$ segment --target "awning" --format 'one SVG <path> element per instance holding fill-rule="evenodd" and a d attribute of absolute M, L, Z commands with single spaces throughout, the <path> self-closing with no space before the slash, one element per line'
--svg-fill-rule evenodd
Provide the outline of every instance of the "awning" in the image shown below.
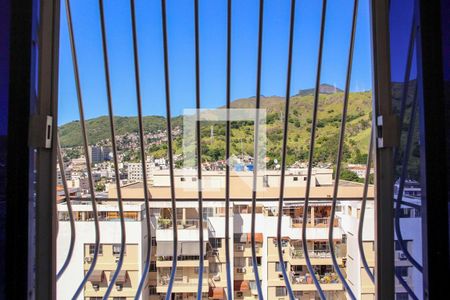
<path fill-rule="evenodd" d="M 190 242 L 185 241 L 187 242 L 178 242 L 177 254 L 178 256 L 182 255 L 187 256 L 199 256 L 200 252 L 199 242 L 189 241 Z M 164 256 L 166 257 L 173 256 L 173 247 L 174 243 L 171 241 L 165 241 L 161 242 L 158 242 L 157 247 L 157 256 Z M 205 241 L 203 245 L 204 253 L 206 253 L 206 250 L 207 244 Z"/>
<path fill-rule="evenodd" d="M 181 255 L 190 256 L 199 256 L 200 252 L 200 246 L 198 242 L 181 242 Z M 203 245 L 204 253 L 206 253 L 206 243 L 205 241 Z"/>
<path fill-rule="evenodd" d="M 103 279 L 105 278 L 105 274 L 103 270 L 94 270 L 89 277 L 89 279 L 88 280 L 93 283 L 99 283 L 104 281 Z"/>
<path fill-rule="evenodd" d="M 258 243 L 263 243 L 263 234 L 261 233 L 255 233 L 255 242 Z M 251 241 L 251 233 L 248 233 L 247 235 L 247 239 L 250 243 Z"/>
<path fill-rule="evenodd" d="M 171 241 L 162 241 L 157 243 L 157 256 L 164 256 L 166 257 L 173 256 L 173 249 L 174 243 Z M 178 242 L 177 253 L 177 255 L 180 255 L 181 251 L 181 244 L 182 243 Z"/>
<path fill-rule="evenodd" d="M 125 284 L 125 283 L 127 280 L 128 276 L 128 272 L 125 270 L 121 270 L 119 273 L 115 283 L 118 284 Z M 114 274 L 115 273 L 111 272 L 111 279 Z"/>
<path fill-rule="evenodd" d="M 221 300 L 225 299 L 225 293 L 224 288 L 211 288 L 210 286 L 209 290 L 209 294 L 208 295 L 209 299 Z"/>
<path fill-rule="evenodd" d="M 250 289 L 249 282 L 247 281 L 234 281 L 234 290 L 237 291 L 243 292 L 251 290 Z"/>

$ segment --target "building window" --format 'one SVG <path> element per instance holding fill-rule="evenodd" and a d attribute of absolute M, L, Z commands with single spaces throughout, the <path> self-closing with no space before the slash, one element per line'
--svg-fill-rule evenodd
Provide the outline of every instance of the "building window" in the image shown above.
<path fill-rule="evenodd" d="M 222 266 L 218 263 L 210 263 L 209 268 L 209 272 L 213 274 L 216 274 L 221 272 L 220 270 L 220 266 Z"/>
<path fill-rule="evenodd" d="M 149 286 L 149 294 L 150 296 L 155 295 L 157 295 L 157 290 L 156 286 Z"/>
<path fill-rule="evenodd" d="M 156 237 L 152 237 L 151 240 L 151 245 L 153 246 L 157 246 Z"/>
<path fill-rule="evenodd" d="M 275 271 L 277 272 L 281 272 L 282 270 L 281 271 L 281 266 L 279 262 L 276 262 L 275 265 Z M 287 267 L 287 262 L 284 262 L 284 265 L 286 269 Z"/>
<path fill-rule="evenodd" d="M 95 244 L 89 244 L 89 255 L 92 255 L 93 256 L 95 252 Z M 101 243 L 99 246 L 99 250 L 98 255 L 103 255 L 103 246 Z"/>
<path fill-rule="evenodd" d="M 407 300 L 409 299 L 408 294 L 409 293 L 403 292 L 401 293 L 396 293 L 396 300 Z"/>
<path fill-rule="evenodd" d="M 234 263 L 235 267 L 245 267 L 245 258 L 243 257 L 234 257 Z"/>
<path fill-rule="evenodd" d="M 236 298 L 243 298 L 243 292 L 238 291 L 237 293 L 236 291 Z"/>
<path fill-rule="evenodd" d="M 287 291 L 286 287 L 276 287 L 276 297 L 282 297 L 287 296 Z"/>
<path fill-rule="evenodd" d="M 293 177 L 293 181 L 298 181 L 298 177 Z"/>
<path fill-rule="evenodd" d="M 194 270 L 194 272 L 195 274 L 199 274 L 199 267 L 195 267 Z M 206 273 L 206 267 L 203 268 L 203 273 Z"/>
<path fill-rule="evenodd" d="M 217 249 L 222 247 L 222 239 L 220 238 L 210 238 L 209 240 L 210 244 L 213 249 Z"/>
<path fill-rule="evenodd" d="M 187 180 L 183 177 L 181 177 L 180 180 L 181 182 L 185 182 Z"/>
<path fill-rule="evenodd" d="M 120 255 L 121 249 L 121 244 L 113 244 L 112 249 L 113 255 Z M 125 255 L 126 253 L 126 248 L 125 246 L 124 253 Z"/>
<path fill-rule="evenodd" d="M 400 266 L 402 267 L 396 267 L 396 270 L 397 268 L 399 274 L 403 277 L 407 277 L 408 275 L 408 267 L 404 266 Z"/>
<path fill-rule="evenodd" d="M 261 266 L 262 257 L 256 257 L 257 265 L 260 266 Z M 251 257 L 249 257 L 248 260 L 248 264 L 249 266 L 253 266 L 253 262 Z"/>
<path fill-rule="evenodd" d="M 149 272 L 155 272 L 157 271 L 156 262 L 154 261 L 153 260 L 150 264 L 149 268 Z"/>
<path fill-rule="evenodd" d="M 113 297 L 113 300 L 126 300 L 126 297 Z"/>
<path fill-rule="evenodd" d="M 395 240 L 395 250 L 398 251 L 402 251 L 402 249 L 399 241 L 397 240 Z M 405 240 L 404 239 L 403 243 L 406 247 L 408 250 L 408 243 L 411 241 Z"/>
<path fill-rule="evenodd" d="M 192 177 L 192 182 L 196 182 L 197 180 L 197 178 L 196 177 Z"/>

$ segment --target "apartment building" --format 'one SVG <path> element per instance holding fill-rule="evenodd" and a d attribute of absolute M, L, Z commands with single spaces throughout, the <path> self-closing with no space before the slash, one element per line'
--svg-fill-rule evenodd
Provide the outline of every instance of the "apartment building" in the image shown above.
<path fill-rule="evenodd" d="M 342 201 L 336 216 L 341 220 L 342 229 L 345 235 L 347 247 L 347 280 L 358 299 L 375 299 L 375 293 L 374 286 L 364 268 L 359 254 L 358 243 L 358 226 L 361 214 L 361 202 Z M 414 181 L 409 180 L 405 182 L 405 187 L 402 201 L 406 204 L 402 204 L 400 208 L 399 225 L 405 245 L 409 253 L 420 263 L 422 263 L 422 257 L 421 218 L 419 209 L 421 190 L 418 183 Z M 417 296 L 423 294 L 422 274 L 415 268 L 407 258 L 401 248 L 396 233 L 395 236 L 395 267 L 403 279 L 414 292 Z M 365 211 L 363 233 L 362 238 L 364 250 L 368 265 L 372 273 L 374 272 L 375 260 L 374 223 L 374 207 L 373 202 L 368 201 Z M 410 299 L 408 293 L 396 277 L 395 282 L 395 286 L 396 300 Z M 398 193 L 398 181 L 394 187 L 395 192 Z"/>
<path fill-rule="evenodd" d="M 127 163 L 127 177 L 128 181 L 142 181 L 143 179 L 142 163 Z M 146 164 L 146 168 L 147 178 L 150 179 L 152 175 L 152 171 L 154 170 L 155 164 L 152 162 L 147 162 Z"/>
<path fill-rule="evenodd" d="M 126 227 L 126 245 L 123 266 L 111 294 L 111 299 L 134 299 L 141 274 L 145 263 L 144 259 L 147 249 L 147 240 L 148 236 L 145 224 L 144 203 L 124 203 Z M 81 294 L 77 299 L 96 299 L 103 296 L 107 288 L 111 278 L 116 268 L 121 246 L 121 234 L 118 207 L 115 201 L 98 204 L 98 215 L 101 235 L 99 253 L 97 263 Z M 92 264 L 95 246 L 95 235 L 92 208 L 89 201 L 73 201 L 72 206 L 74 213 L 76 236 L 72 258 L 64 274 L 58 281 L 57 295 L 58 299 L 71 299 L 87 271 Z M 58 269 L 62 266 L 70 246 L 70 224 L 67 206 L 65 202 L 58 204 L 59 233 L 57 239 L 58 246 L 57 263 Z M 142 292 L 148 294 L 148 287 Z"/>

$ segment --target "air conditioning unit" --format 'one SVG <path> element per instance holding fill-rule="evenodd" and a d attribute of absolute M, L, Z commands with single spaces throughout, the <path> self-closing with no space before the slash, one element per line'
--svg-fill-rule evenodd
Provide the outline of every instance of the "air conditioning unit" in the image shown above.
<path fill-rule="evenodd" d="M 246 273 L 246 268 L 244 267 L 240 267 L 242 268 L 237 268 L 237 273 Z"/>
<path fill-rule="evenodd" d="M 401 260 L 406 260 L 407 259 L 406 255 L 402 252 L 398 252 L 398 259 Z"/>
<path fill-rule="evenodd" d="M 93 258 L 89 256 L 84 258 L 84 262 L 90 264 L 88 263 L 92 263 Z"/>
<path fill-rule="evenodd" d="M 122 291 L 123 287 L 123 285 L 121 284 L 116 284 L 116 290 L 118 291 Z"/>
<path fill-rule="evenodd" d="M 236 247 L 236 251 L 244 251 L 244 245 L 239 245 Z"/>
<path fill-rule="evenodd" d="M 99 289 L 99 284 L 93 284 L 93 289 L 96 291 L 100 290 Z"/>
<path fill-rule="evenodd" d="M 213 280 L 216 281 L 220 281 L 221 279 L 220 274 L 217 274 L 213 276 Z"/>

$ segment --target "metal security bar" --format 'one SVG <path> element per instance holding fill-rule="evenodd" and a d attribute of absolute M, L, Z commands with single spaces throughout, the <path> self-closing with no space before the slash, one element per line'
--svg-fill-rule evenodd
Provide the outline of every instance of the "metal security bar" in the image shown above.
<path fill-rule="evenodd" d="M 322 3 L 321 22 L 317 66 L 314 96 L 313 113 L 311 127 L 311 134 L 309 148 L 308 168 L 307 175 L 307 180 L 305 194 L 305 199 L 303 211 L 302 240 L 305 258 L 308 270 L 309 270 L 310 274 L 315 274 L 308 252 L 308 246 L 306 236 L 306 228 L 308 220 L 308 210 L 310 193 L 311 183 L 312 167 L 316 134 L 316 129 L 318 106 L 320 87 L 321 70 L 322 62 L 322 57 L 324 38 L 325 25 L 327 0 L 323 0 Z M 319 282 L 315 276 L 311 276 L 316 287 L 318 293 L 321 299 L 325 300 L 326 298 Z"/>
<path fill-rule="evenodd" d="M 333 235 L 334 223 L 339 183 L 341 168 L 341 163 L 343 152 L 345 131 L 347 118 L 348 99 L 349 97 L 351 77 L 353 58 L 355 36 L 356 34 L 356 26 L 358 11 L 358 0 L 355 0 L 354 3 L 350 41 L 346 79 L 345 87 L 343 108 L 341 120 L 341 124 L 336 165 L 336 170 L 333 193 L 333 198 L 329 226 L 329 234 L 328 239 L 331 255 L 333 265 L 348 294 L 351 299 L 356 300 L 356 298 L 354 294 L 341 271 L 337 262 L 333 239 Z"/>
<path fill-rule="evenodd" d="M 56 143 L 57 149 L 57 158 L 59 166 L 60 174 L 63 185 L 64 192 L 68 210 L 70 221 L 70 225 L 71 235 L 69 249 L 65 261 L 60 269 L 57 274 L 57 280 L 59 280 L 65 271 L 70 262 L 72 258 L 75 243 L 76 235 L 75 223 L 73 215 L 72 205 L 71 204 L 70 195 L 66 179 L 65 172 L 64 164 L 59 140 L 59 136 L 57 133 L 56 137 L 57 137 Z"/>
<path fill-rule="evenodd" d="M 89 184 L 89 189 L 91 200 L 94 219 L 95 233 L 95 248 L 92 263 L 78 287 L 73 297 L 75 300 L 80 295 L 89 277 L 92 273 L 96 265 L 99 253 L 100 235 L 100 231 L 97 210 L 97 206 L 94 187 L 93 183 L 91 163 L 89 155 L 88 143 L 86 126 L 85 122 L 82 95 L 78 67 L 78 63 L 75 42 L 70 5 L 70 0 L 65 0 L 66 7 L 66 11 L 68 26 L 72 58 L 78 104 L 84 151 Z"/>
<path fill-rule="evenodd" d="M 363 246 L 363 228 L 366 208 L 367 200 L 367 196 L 369 183 L 370 169 L 372 161 L 374 131 L 372 127 L 369 145 L 369 149 L 368 154 L 366 167 L 365 176 L 363 195 L 363 199 L 361 203 L 361 207 L 360 218 L 358 226 L 358 247 L 360 256 L 365 270 L 371 281 L 375 284 L 375 278 L 373 273 L 370 269 L 366 258 Z"/>
<path fill-rule="evenodd" d="M 166 14 L 166 0 L 161 0 L 162 31 L 163 35 L 164 70 L 165 89 L 166 99 L 166 114 L 167 124 L 168 146 L 170 181 L 170 185 L 172 208 L 172 220 L 173 224 L 177 224 L 176 207 L 176 200 L 174 178 L 174 171 L 172 139 L 171 113 L 170 98 L 169 64 L 168 55 L 167 21 Z M 178 241 L 178 237 L 177 226 L 173 225 L 173 259 L 169 283 L 165 299 L 170 300 L 177 267 Z M 199 229 L 203 231 L 203 228 Z"/>
<path fill-rule="evenodd" d="M 121 192 L 119 168 L 116 140 L 113 108 L 111 86 L 109 72 L 109 62 L 107 50 L 106 33 L 104 15 L 103 0 L 99 0 L 102 46 L 104 62 L 104 69 L 106 82 L 106 86 L 108 105 L 108 110 L 110 130 L 113 154 L 116 188 L 121 230 L 121 246 L 116 269 L 111 279 L 103 299 L 107 300 L 113 288 L 123 264 L 126 242 L 126 230 L 125 226 L 123 204 Z M 145 180 L 144 182 L 144 189 L 146 189 Z M 141 138 L 141 146 L 144 142 Z M 146 203 L 148 203 L 147 199 L 146 197 Z"/>
<path fill-rule="evenodd" d="M 202 200 L 203 196 L 202 185 L 202 168 L 201 149 L 200 110 L 201 106 L 200 87 L 200 50 L 199 41 L 200 37 L 199 30 L 199 7 L 198 0 L 194 0 L 194 6 L 195 38 L 195 79 L 196 101 L 196 114 L 197 118 L 196 127 L 196 146 L 197 166 L 198 180 L 197 178 L 198 188 L 198 203 L 199 223 L 203 222 L 203 205 Z M 203 247 L 204 235 L 204 231 L 202 226 L 200 226 L 199 231 L 199 270 L 203 270 L 204 266 L 204 251 Z M 202 300 L 203 272 L 199 271 L 198 276 L 199 274 L 198 282 L 197 299 Z"/>
<path fill-rule="evenodd" d="M 259 5 L 259 14 L 258 37 L 257 71 L 256 80 L 256 101 L 255 105 L 256 113 L 254 124 L 254 142 L 253 177 L 252 200 L 251 223 L 251 242 L 252 264 L 259 299 L 263 300 L 262 289 L 260 280 L 256 255 L 255 227 L 256 225 L 256 208 L 257 186 L 258 157 L 258 148 L 259 118 L 261 84 L 262 62 L 263 25 L 264 23 L 264 0 L 260 0 Z"/>
<path fill-rule="evenodd" d="M 136 96 L 138 112 L 138 123 L 140 144 L 140 150 L 143 179 L 143 184 L 145 205 L 147 221 L 146 222 L 148 238 L 147 239 L 147 245 L 146 262 L 136 294 L 134 299 L 139 299 L 142 290 L 147 278 L 151 257 L 151 234 L 150 217 L 149 198 L 147 172 L 145 148 L 144 130 L 142 109 L 142 105 L 140 81 L 140 75 L 137 34 L 136 26 L 135 5 L 134 0 L 130 0 L 131 18 L 132 31 L 133 49 L 134 71 Z M 125 249 L 121 249 L 122 252 Z"/>
<path fill-rule="evenodd" d="M 225 154 L 227 162 L 225 166 L 226 170 L 225 199 L 225 245 L 226 265 L 227 287 L 227 294 L 228 300 L 233 300 L 233 287 L 234 285 L 231 278 L 230 247 L 230 182 L 230 146 L 231 138 L 230 140 L 231 128 L 230 116 L 231 102 L 231 39 L 232 17 L 232 0 L 227 0 L 227 46 L 226 87 L 226 105 L 227 111 L 226 134 L 226 145 Z"/>
<path fill-rule="evenodd" d="M 289 118 L 290 93 L 291 87 L 292 59 L 294 36 L 295 8 L 296 0 L 291 0 L 290 17 L 289 43 L 288 50 L 287 80 L 286 84 L 286 88 L 284 128 L 282 151 L 281 176 L 280 177 L 280 190 L 277 225 L 277 246 L 279 261 L 282 273 L 290 299 L 295 299 L 294 294 L 289 279 L 284 262 L 282 245 L 281 240 L 282 237 L 281 232 L 283 203 L 284 197 L 285 173 L 286 163 L 288 130 Z"/>

